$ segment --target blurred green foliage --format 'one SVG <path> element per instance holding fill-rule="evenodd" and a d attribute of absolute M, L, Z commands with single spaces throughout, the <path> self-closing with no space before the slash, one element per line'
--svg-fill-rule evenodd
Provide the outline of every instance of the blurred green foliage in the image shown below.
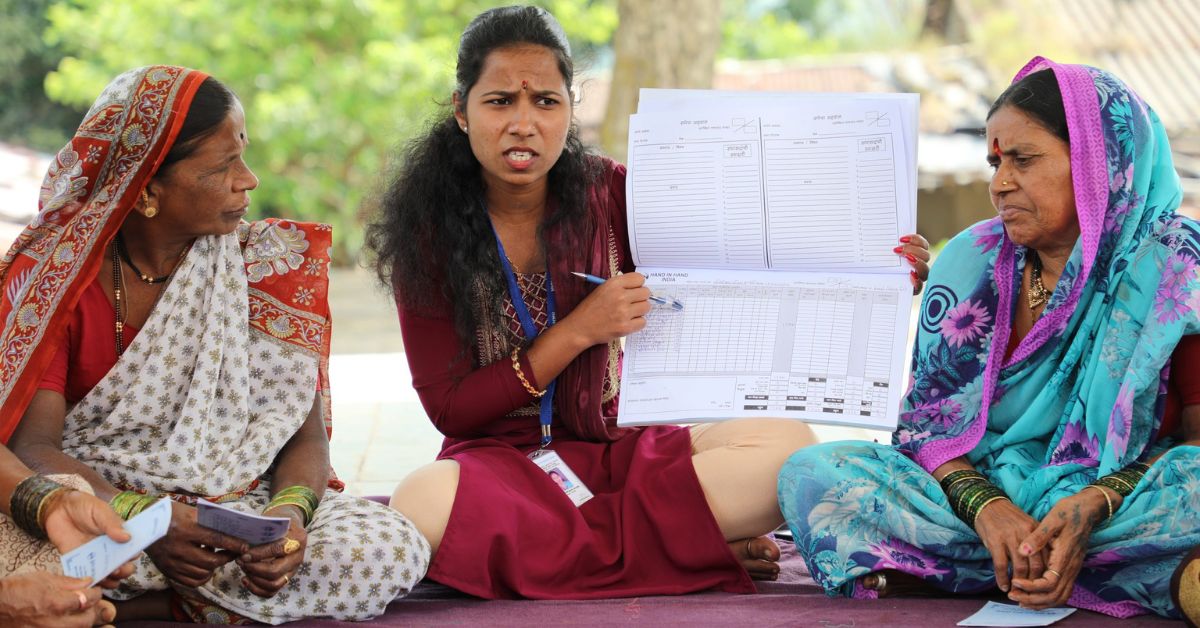
<path fill-rule="evenodd" d="M 926 0 L 724 0 L 723 40 L 719 56 L 728 59 L 786 59 L 800 56 L 878 50 L 911 44 L 918 35 L 926 4 Z"/>
<path fill-rule="evenodd" d="M 360 206 L 382 186 L 388 159 L 399 142 L 424 128 L 435 112 L 444 110 L 451 97 L 457 40 L 464 26 L 480 11 L 502 3 L 466 0 L 291 0 L 286 2 L 121 0 L 74 0 L 50 5 L 45 39 L 66 55 L 46 80 L 46 91 L 57 101 L 86 108 L 111 78 L 128 68 L 152 64 L 181 65 L 201 69 L 230 86 L 244 102 L 251 145 L 246 159 L 262 180 L 253 205 L 255 216 L 285 216 L 332 223 L 335 228 L 336 261 L 347 263 L 357 259 L 362 238 Z M 541 3 L 561 21 L 575 48 L 583 50 L 609 42 L 617 21 L 614 1 L 547 0 Z"/>
<path fill-rule="evenodd" d="M 47 25 L 46 12 L 52 0 L 0 0 L 0 81 L 0 139 L 46 152 L 56 151 L 65 143 L 85 112 L 87 107 L 71 107 L 50 100 L 44 88 L 45 75 L 55 68 L 61 56 L 61 52 L 43 41 L 42 34 Z"/>
<path fill-rule="evenodd" d="M 458 38 L 464 26 L 482 10 L 518 0 L 119 0 L 0 0 L 0 139 L 51 152 L 65 142 L 96 95 L 112 77 L 129 68 L 153 64 L 181 65 L 201 69 L 228 84 L 243 99 L 252 143 L 246 158 L 262 180 L 252 208 L 253 216 L 285 216 L 334 224 L 336 262 L 357 261 L 362 239 L 362 207 L 382 186 L 396 147 L 426 127 L 436 112 L 448 111 Z M 779 58 L 863 49 L 909 35 L 923 0 L 724 0 L 721 57 L 744 59 Z M 608 65 L 617 18 L 616 0 L 534 0 L 557 16 L 570 37 L 577 61 L 600 70 Z"/>

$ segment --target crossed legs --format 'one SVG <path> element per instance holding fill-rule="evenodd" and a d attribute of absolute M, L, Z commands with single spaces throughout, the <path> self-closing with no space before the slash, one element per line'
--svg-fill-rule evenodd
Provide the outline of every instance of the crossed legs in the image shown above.
<path fill-rule="evenodd" d="M 778 573 L 779 549 L 772 540 L 762 537 L 775 529 L 785 521 L 778 505 L 777 478 L 784 461 L 797 450 L 817 441 L 809 425 L 799 421 L 784 419 L 742 419 L 692 427 L 693 464 L 710 508 L 731 549 L 751 575 L 758 579 L 774 579 Z"/>
<path fill-rule="evenodd" d="M 813 431 L 803 422 L 781 419 L 744 419 L 693 427 L 691 431 L 693 463 L 710 509 L 735 554 L 755 577 L 771 578 L 777 573 L 778 548 L 769 540 L 761 537 L 778 527 L 784 521 L 778 505 L 776 479 L 784 462 L 791 453 L 816 441 Z M 435 556 L 445 532 L 458 487 L 460 465 L 452 460 L 440 460 L 419 468 L 404 479 L 393 493 L 390 505 L 405 515 L 427 539 Z"/>

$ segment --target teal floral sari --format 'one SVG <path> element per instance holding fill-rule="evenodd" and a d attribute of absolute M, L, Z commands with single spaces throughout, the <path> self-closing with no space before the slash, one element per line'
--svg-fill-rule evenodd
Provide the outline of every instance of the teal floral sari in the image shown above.
<path fill-rule="evenodd" d="M 1200 230 L 1194 222 L 1175 214 L 1182 195 L 1164 128 L 1153 111 L 1113 75 L 1090 67 L 1057 64 L 1037 57 L 1014 79 L 1049 67 L 1058 79 L 1068 120 L 1073 185 L 1081 235 L 1044 314 L 1011 354 L 1006 357 L 1026 251 L 1008 238 L 998 217 L 978 224 L 955 237 L 936 260 L 923 301 L 912 367 L 913 378 L 891 446 L 854 442 L 831 443 L 799 451 L 784 465 L 779 482 L 780 504 L 814 578 L 832 595 L 871 596 L 857 584 L 857 577 L 884 569 L 904 570 L 950 592 L 979 592 L 995 586 L 991 558 L 974 531 L 955 516 L 931 471 L 946 462 L 963 455 L 1033 518 L 1041 520 L 1055 504 L 1099 477 L 1166 451 L 1174 441 L 1158 438 L 1172 353 L 1183 335 L 1200 333 Z M 1159 458 L 1113 518 L 1094 531 L 1070 604 L 1122 617 L 1150 612 L 1178 617 L 1167 590 L 1172 571 L 1186 552 L 1200 543 L 1200 447 L 1179 446 Z"/>

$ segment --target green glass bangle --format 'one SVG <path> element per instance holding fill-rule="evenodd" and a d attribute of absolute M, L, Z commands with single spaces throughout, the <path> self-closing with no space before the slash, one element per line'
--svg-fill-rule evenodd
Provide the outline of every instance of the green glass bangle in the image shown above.
<path fill-rule="evenodd" d="M 987 481 L 978 479 L 972 482 L 960 482 L 953 487 L 954 489 L 948 497 L 953 510 L 958 517 L 973 528 L 975 520 L 980 511 L 987 505 L 999 499 L 1008 499 L 1007 495 L 999 488 Z"/>
<path fill-rule="evenodd" d="M 292 505 L 302 510 L 305 519 L 304 523 L 305 527 L 310 523 L 319 504 L 319 499 L 314 491 L 303 485 L 293 485 L 280 490 L 272 497 L 265 510 L 282 505 Z"/>
<path fill-rule="evenodd" d="M 316 493 L 306 486 L 298 485 L 293 485 L 276 492 L 264 510 L 264 512 L 276 507 L 288 505 L 294 506 L 303 512 L 304 526 L 309 525 L 319 504 Z"/>
<path fill-rule="evenodd" d="M 114 496 L 109 503 L 118 516 L 126 520 L 130 519 L 158 501 L 161 496 L 154 494 L 144 494 L 133 491 L 122 491 Z"/>
<path fill-rule="evenodd" d="M 269 502 L 264 512 L 268 511 L 274 508 L 285 506 L 294 506 L 303 512 L 305 526 L 310 522 L 315 510 L 305 501 L 286 497 L 282 499 L 275 499 Z"/>
<path fill-rule="evenodd" d="M 1108 488 L 1122 497 L 1128 497 L 1135 489 L 1137 485 L 1144 477 L 1146 473 L 1150 470 L 1150 466 L 1143 462 L 1134 462 L 1125 468 L 1099 478 L 1090 484 L 1093 485 Z"/>
<path fill-rule="evenodd" d="M 974 481 L 961 481 L 953 487 L 948 496 L 952 504 L 955 511 L 958 512 L 970 501 L 971 497 L 984 490 L 991 485 L 986 479 L 972 478 L 966 478 Z"/>
<path fill-rule="evenodd" d="M 978 508 L 971 513 L 971 517 L 969 524 L 973 529 L 977 518 L 981 511 L 988 505 L 996 501 L 1005 500 L 1009 499 L 1006 495 L 1002 494 L 995 495 L 981 503 Z"/>
<path fill-rule="evenodd" d="M 296 485 L 282 489 L 273 496 L 276 498 L 287 496 L 296 496 L 301 497 L 313 504 L 317 504 L 319 500 L 315 492 L 306 486 Z"/>
<path fill-rule="evenodd" d="M 950 487 L 954 486 L 956 483 L 972 479 L 986 481 L 986 477 L 981 473 L 972 469 L 960 469 L 952 472 L 943 477 L 940 482 L 941 485 L 945 491 L 949 492 Z"/>

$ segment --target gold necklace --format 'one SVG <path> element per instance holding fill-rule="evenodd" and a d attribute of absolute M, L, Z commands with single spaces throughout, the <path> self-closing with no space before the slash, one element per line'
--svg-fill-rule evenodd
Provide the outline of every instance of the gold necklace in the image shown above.
<path fill-rule="evenodd" d="M 526 292 L 525 282 L 519 269 L 509 256 L 505 255 L 522 294 Z"/>
<path fill-rule="evenodd" d="M 112 256 L 112 268 L 115 316 L 115 339 L 116 353 L 119 358 L 124 352 L 123 332 L 126 316 L 122 304 L 123 272 L 116 242 L 114 242 Z"/>
<path fill-rule="evenodd" d="M 1031 312 L 1046 303 L 1052 293 L 1045 288 L 1042 279 L 1042 264 L 1040 258 L 1036 252 L 1031 249 L 1032 261 L 1030 284 L 1028 292 L 1028 305 Z"/>

